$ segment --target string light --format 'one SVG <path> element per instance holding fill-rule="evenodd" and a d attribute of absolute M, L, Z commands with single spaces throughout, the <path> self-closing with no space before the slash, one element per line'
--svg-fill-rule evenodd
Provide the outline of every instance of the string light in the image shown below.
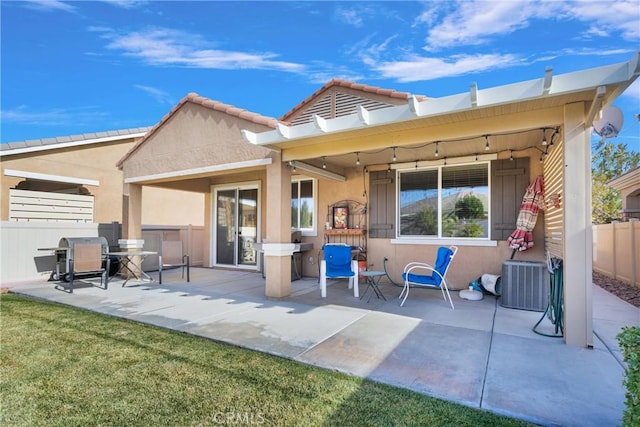
<path fill-rule="evenodd" d="M 446 167 L 447 163 L 447 158 L 445 155 L 444 160 L 444 164 Z"/>
<path fill-rule="evenodd" d="M 440 158 L 439 144 L 442 143 L 456 142 L 477 140 L 483 136 L 485 140 L 485 152 L 491 150 L 489 139 L 490 136 L 501 136 L 536 133 L 536 129 L 528 129 L 530 130 L 491 134 L 485 134 L 464 138 L 448 140 L 428 142 L 418 145 L 400 147 L 396 145 L 375 150 L 364 151 L 365 153 L 372 154 L 378 154 L 390 149 L 392 150 L 392 162 L 398 161 L 397 154 L 397 149 L 402 148 L 408 150 L 423 150 L 435 143 L 434 157 Z M 556 136 L 560 134 L 560 127 L 554 128 L 539 128 L 543 133 L 542 139 L 545 143 L 543 145 L 544 149 L 533 146 L 527 148 L 537 148 L 542 154 L 541 162 L 548 154 L 550 148 L 554 147 Z M 360 155 L 362 151 L 351 152 L 356 155 L 356 165 L 360 167 Z M 519 152 L 525 150 L 515 150 L 511 148 L 506 148 L 510 153 L 509 160 L 514 160 L 513 151 Z M 322 162 L 322 168 L 326 170 L 326 156 L 321 156 Z M 472 154 L 477 162 L 480 158 L 480 153 L 476 152 Z M 294 161 L 288 162 L 295 173 L 296 169 Z M 549 138 L 545 137 L 547 129 L 553 131 Z M 415 160 L 415 168 L 419 167 L 419 160 Z M 387 165 L 387 170 L 390 171 L 390 161 Z M 408 160 L 407 163 L 412 160 Z"/>
<path fill-rule="evenodd" d="M 542 145 L 545 146 L 547 145 L 546 133 L 546 129 L 544 128 L 543 127 L 542 132 L 543 132 Z"/>
<path fill-rule="evenodd" d="M 292 164 L 292 171 L 295 172 L 297 171 L 295 163 L 295 161 L 293 161 Z"/>
<path fill-rule="evenodd" d="M 390 164 L 388 164 L 387 173 L 390 173 L 391 172 L 391 168 Z"/>

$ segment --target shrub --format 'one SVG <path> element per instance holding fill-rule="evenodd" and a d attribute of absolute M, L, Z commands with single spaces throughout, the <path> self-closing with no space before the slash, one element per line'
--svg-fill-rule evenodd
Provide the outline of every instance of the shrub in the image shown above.
<path fill-rule="evenodd" d="M 437 211 L 431 206 L 422 206 L 421 210 L 418 214 L 416 220 L 416 225 L 420 231 L 420 234 L 427 235 L 436 235 L 438 232 L 438 228 Z"/>
<path fill-rule="evenodd" d="M 617 337 L 624 359 L 627 364 L 625 372 L 625 378 L 623 383 L 626 387 L 626 402 L 625 400 L 626 409 L 623 418 L 623 426 L 636 426 L 640 425 L 640 327 L 624 327 Z"/>
<path fill-rule="evenodd" d="M 471 194 L 467 194 L 460 200 L 456 201 L 454 210 L 455 214 L 458 218 L 470 219 L 479 218 L 483 218 L 485 215 L 485 209 L 481 199 Z"/>

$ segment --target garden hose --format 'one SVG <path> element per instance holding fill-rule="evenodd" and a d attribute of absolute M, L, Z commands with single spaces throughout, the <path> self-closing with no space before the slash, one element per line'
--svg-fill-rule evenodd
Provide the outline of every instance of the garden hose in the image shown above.
<path fill-rule="evenodd" d="M 550 292 L 548 305 L 540 320 L 536 323 L 532 329 L 537 334 L 550 337 L 563 337 L 564 328 L 563 327 L 563 271 L 562 260 L 554 258 L 549 260 L 548 267 L 550 274 Z M 535 330 L 545 317 L 546 315 L 555 327 L 555 334 L 548 334 Z M 387 270 L 386 264 L 388 259 L 384 257 L 383 264 L 383 269 L 390 283 L 398 287 L 403 287 L 405 283 L 398 283 L 393 280 Z"/>
<path fill-rule="evenodd" d="M 386 265 L 388 258 L 385 257 L 383 261 L 383 268 L 385 273 L 387 277 L 391 283 L 392 284 L 398 287 L 404 287 L 404 283 L 397 283 L 392 279 L 387 270 Z"/>
<path fill-rule="evenodd" d="M 387 264 L 388 259 L 385 257 L 383 261 L 383 268 L 385 273 L 387 277 L 391 283 L 392 284 L 398 287 L 404 287 L 404 283 L 398 283 L 393 280 L 389 274 L 386 267 L 386 262 Z M 414 287 L 415 286 L 410 286 L 410 288 Z"/>
<path fill-rule="evenodd" d="M 546 309 L 539 321 L 532 328 L 533 332 L 543 336 L 552 337 L 563 337 L 563 269 L 562 260 L 555 258 L 550 258 L 547 263 L 550 275 L 550 286 L 549 301 Z M 547 316 L 555 328 L 555 334 L 547 334 L 535 330 L 545 317 Z"/>

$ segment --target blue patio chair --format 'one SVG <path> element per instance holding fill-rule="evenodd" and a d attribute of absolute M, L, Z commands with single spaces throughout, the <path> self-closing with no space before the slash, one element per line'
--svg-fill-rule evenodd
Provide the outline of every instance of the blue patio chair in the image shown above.
<path fill-rule="evenodd" d="M 416 262 L 412 262 L 406 265 L 403 272 L 402 277 L 404 281 L 404 286 L 399 298 L 404 297 L 400 306 L 402 306 L 407 299 L 410 287 L 423 287 L 440 288 L 446 302 L 447 298 L 453 310 L 454 306 L 446 283 L 445 277 L 451 263 L 458 249 L 455 245 L 449 247 L 441 247 L 438 249 L 435 267 L 426 263 Z"/>
<path fill-rule="evenodd" d="M 353 288 L 355 298 L 359 297 L 358 282 L 358 261 L 353 259 L 352 254 L 351 246 L 343 244 L 326 244 L 323 246 L 324 258 L 321 262 L 320 267 L 320 277 L 321 297 L 326 298 L 326 286 L 327 278 L 337 279 L 338 278 L 349 278 L 349 289 Z"/>

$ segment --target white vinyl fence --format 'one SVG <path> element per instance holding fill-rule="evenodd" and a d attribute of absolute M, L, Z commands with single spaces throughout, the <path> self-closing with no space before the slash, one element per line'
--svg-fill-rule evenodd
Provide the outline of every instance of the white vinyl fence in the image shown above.
<path fill-rule="evenodd" d="M 30 191 L 14 189 L 9 189 L 10 201 L 9 220 L 16 221 L 62 222 L 71 223 L 92 223 L 94 211 L 94 196 L 87 195 L 69 194 L 50 192 Z"/>
<path fill-rule="evenodd" d="M 593 270 L 608 276 L 640 287 L 640 220 L 632 220 L 628 222 L 616 222 L 609 224 L 593 225 Z"/>
<path fill-rule="evenodd" d="M 47 280 L 55 267 L 55 254 L 51 251 L 43 251 L 38 249 L 57 247 L 61 237 L 93 237 L 102 236 L 106 238 L 111 249 L 116 249 L 121 232 L 121 225 L 116 222 L 107 224 L 22 221 L 1 221 L 0 226 L 0 285 L 5 285 L 34 280 Z M 159 252 L 162 240 L 181 240 L 186 253 L 190 255 L 191 266 L 204 266 L 205 231 L 203 226 L 143 226 L 144 249 Z M 153 256 L 145 260 L 144 269 L 150 271 L 158 270 L 158 258 Z"/>
<path fill-rule="evenodd" d="M 64 223 L 40 222 L 1 221 L 0 226 L 0 285 L 39 279 L 47 280 L 55 265 L 55 256 L 49 251 L 39 251 L 38 248 L 46 248 L 57 247 L 61 237 L 97 237 L 99 224 L 91 223 Z"/>

